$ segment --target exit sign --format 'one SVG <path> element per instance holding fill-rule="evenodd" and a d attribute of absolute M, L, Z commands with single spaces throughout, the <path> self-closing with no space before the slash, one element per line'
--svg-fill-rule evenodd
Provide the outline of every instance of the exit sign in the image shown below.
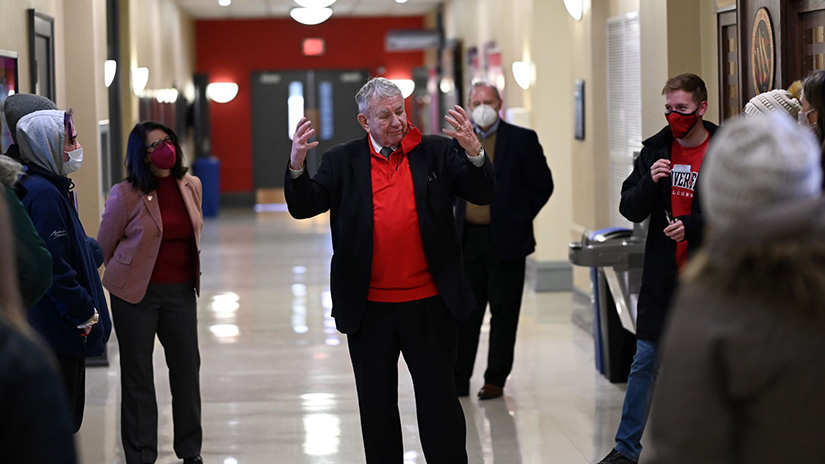
<path fill-rule="evenodd" d="M 305 38 L 302 44 L 303 54 L 306 56 L 320 56 L 324 54 L 325 50 L 325 42 L 323 38 Z"/>

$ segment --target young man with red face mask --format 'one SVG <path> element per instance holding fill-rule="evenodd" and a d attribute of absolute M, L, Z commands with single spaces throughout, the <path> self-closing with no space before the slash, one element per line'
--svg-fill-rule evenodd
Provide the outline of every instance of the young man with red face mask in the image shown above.
<path fill-rule="evenodd" d="M 632 222 L 641 222 L 649 218 L 641 289 L 638 301 L 637 332 L 637 347 L 628 381 L 621 421 L 616 436 L 616 446 L 600 463 L 638 463 L 642 448 L 640 441 L 645 427 L 651 393 L 655 382 L 657 345 L 679 274 L 689 255 L 701 245 L 703 222 L 698 194 L 696 187 L 704 157 L 711 138 L 718 126 L 702 120 L 707 108 L 707 92 L 704 80 L 693 74 L 682 74 L 668 80 L 661 93 L 665 96 L 665 115 L 668 125 L 655 135 L 644 141 L 641 155 L 635 160 L 633 171 L 622 185 L 620 213 Z"/>

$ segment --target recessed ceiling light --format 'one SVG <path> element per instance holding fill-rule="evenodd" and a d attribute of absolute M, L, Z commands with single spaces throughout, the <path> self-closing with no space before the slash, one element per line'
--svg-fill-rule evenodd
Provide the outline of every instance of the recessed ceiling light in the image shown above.
<path fill-rule="evenodd" d="M 226 7 L 231 5 L 232 1 L 233 0 L 218 0 L 218 4 L 221 6 Z"/>

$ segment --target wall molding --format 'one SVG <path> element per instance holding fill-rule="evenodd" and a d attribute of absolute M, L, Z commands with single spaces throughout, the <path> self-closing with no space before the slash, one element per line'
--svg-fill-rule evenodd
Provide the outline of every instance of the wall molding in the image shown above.
<path fill-rule="evenodd" d="M 573 275 L 572 266 L 569 262 L 563 261 L 538 261 L 528 256 L 526 266 L 526 279 L 528 287 L 537 292 L 573 291 Z"/>

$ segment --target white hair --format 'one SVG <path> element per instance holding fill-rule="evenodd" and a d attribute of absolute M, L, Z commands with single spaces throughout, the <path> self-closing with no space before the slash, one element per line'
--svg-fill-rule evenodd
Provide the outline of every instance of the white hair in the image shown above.
<path fill-rule="evenodd" d="M 358 107 L 359 114 L 367 114 L 369 109 L 370 101 L 373 97 L 380 98 L 378 99 L 398 96 L 402 96 L 400 89 L 391 81 L 382 77 L 377 77 L 369 80 L 358 92 L 355 97 Z"/>

